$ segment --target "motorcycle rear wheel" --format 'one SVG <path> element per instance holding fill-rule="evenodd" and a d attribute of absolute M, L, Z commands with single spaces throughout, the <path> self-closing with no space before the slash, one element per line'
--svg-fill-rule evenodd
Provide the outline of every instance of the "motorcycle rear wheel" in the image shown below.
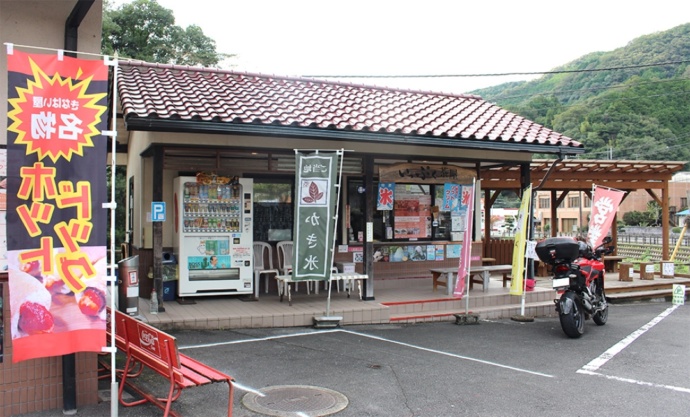
<path fill-rule="evenodd" d="M 559 317 L 562 329 L 567 336 L 571 338 L 579 338 L 584 333 L 585 315 L 584 309 L 581 304 L 579 298 L 572 292 L 566 292 L 561 298 L 561 310 Z M 569 309 L 564 308 L 566 304 L 569 305 Z M 569 312 L 564 313 L 565 309 Z"/>

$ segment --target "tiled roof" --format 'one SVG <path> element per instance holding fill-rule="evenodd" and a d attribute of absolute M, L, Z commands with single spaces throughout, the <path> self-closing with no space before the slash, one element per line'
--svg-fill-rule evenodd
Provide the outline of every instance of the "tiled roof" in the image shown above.
<path fill-rule="evenodd" d="M 358 85 L 300 78 L 273 76 L 194 67 L 154 64 L 135 61 L 120 61 L 118 91 L 125 120 L 136 118 L 214 123 L 219 124 L 244 124 L 289 127 L 323 131 L 324 138 L 339 131 L 401 135 L 416 137 L 448 139 L 461 148 L 466 141 L 483 141 L 487 148 L 494 148 L 501 143 L 523 144 L 527 150 L 532 145 L 550 145 L 567 153 L 580 153 L 584 149 L 580 143 L 473 95 L 458 95 Z"/>

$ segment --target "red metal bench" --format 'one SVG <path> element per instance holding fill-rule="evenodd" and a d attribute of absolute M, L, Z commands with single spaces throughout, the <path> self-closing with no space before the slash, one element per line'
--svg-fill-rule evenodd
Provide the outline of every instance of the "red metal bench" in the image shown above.
<path fill-rule="evenodd" d="M 226 382 L 229 386 L 228 417 L 232 417 L 233 401 L 233 378 L 179 352 L 177 348 L 176 339 L 170 335 L 130 316 L 117 311 L 115 313 L 116 347 L 125 354 L 126 358 L 124 368 L 116 370 L 120 380 L 118 396 L 119 402 L 124 406 L 133 406 L 149 402 L 164 410 L 164 417 L 172 416 L 179 417 L 177 413 L 171 410 L 172 402 L 178 399 L 183 389 L 219 382 Z M 137 378 L 145 368 L 149 368 L 165 378 L 169 383 L 166 397 L 160 398 L 135 384 Z M 126 386 L 143 398 L 130 401 L 124 400 L 122 394 Z M 107 340 L 110 341 L 110 333 Z"/>

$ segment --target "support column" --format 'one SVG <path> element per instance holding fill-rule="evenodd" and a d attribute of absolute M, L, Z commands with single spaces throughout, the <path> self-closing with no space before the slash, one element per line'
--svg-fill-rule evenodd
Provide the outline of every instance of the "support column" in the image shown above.
<path fill-rule="evenodd" d="M 486 249 L 491 237 L 491 208 L 492 204 L 491 197 L 491 190 L 487 189 L 484 189 L 484 225 L 484 240 L 483 251 L 486 256 Z"/>
<path fill-rule="evenodd" d="M 669 189 L 668 180 L 663 181 L 662 196 L 661 198 L 662 202 L 661 207 L 662 205 L 662 260 L 669 260 L 669 242 L 670 236 L 669 227 L 670 223 L 669 204 Z"/>
<path fill-rule="evenodd" d="M 550 195 L 551 193 L 550 201 L 551 199 L 550 206 L 550 210 L 551 220 L 550 218 L 551 226 L 551 236 L 556 238 L 558 231 L 557 206 L 558 206 L 557 199 L 557 190 L 551 190 Z"/>
<path fill-rule="evenodd" d="M 366 156 L 363 161 L 365 174 L 364 182 L 365 186 L 365 205 L 364 209 L 365 227 L 366 232 L 367 224 L 373 224 L 374 218 L 374 212 L 376 204 L 375 197 L 378 191 L 374 189 L 373 173 L 374 175 L 374 159 L 370 156 Z M 367 233 L 365 232 L 365 240 L 363 247 L 364 251 L 363 255 L 364 259 L 364 273 L 368 275 L 368 279 L 364 281 L 364 300 L 374 300 L 374 276 L 373 269 L 374 265 L 373 258 L 373 242 L 368 241 L 366 238 Z"/>
<path fill-rule="evenodd" d="M 164 312 L 163 299 L 162 262 L 162 249 L 163 241 L 162 232 L 163 228 L 162 222 L 152 222 L 153 267 L 153 274 L 154 280 L 153 284 L 157 294 L 159 308 L 159 312 Z M 152 202 L 163 201 L 163 175 L 164 155 L 162 147 L 156 146 L 153 151 L 153 171 Z"/>

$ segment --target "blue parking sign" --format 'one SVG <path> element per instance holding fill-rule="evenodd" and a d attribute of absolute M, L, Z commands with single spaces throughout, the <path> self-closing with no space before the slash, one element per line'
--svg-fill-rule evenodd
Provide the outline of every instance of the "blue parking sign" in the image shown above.
<path fill-rule="evenodd" d="M 151 209 L 151 220 L 154 222 L 161 222 L 166 220 L 166 202 L 152 202 Z"/>

